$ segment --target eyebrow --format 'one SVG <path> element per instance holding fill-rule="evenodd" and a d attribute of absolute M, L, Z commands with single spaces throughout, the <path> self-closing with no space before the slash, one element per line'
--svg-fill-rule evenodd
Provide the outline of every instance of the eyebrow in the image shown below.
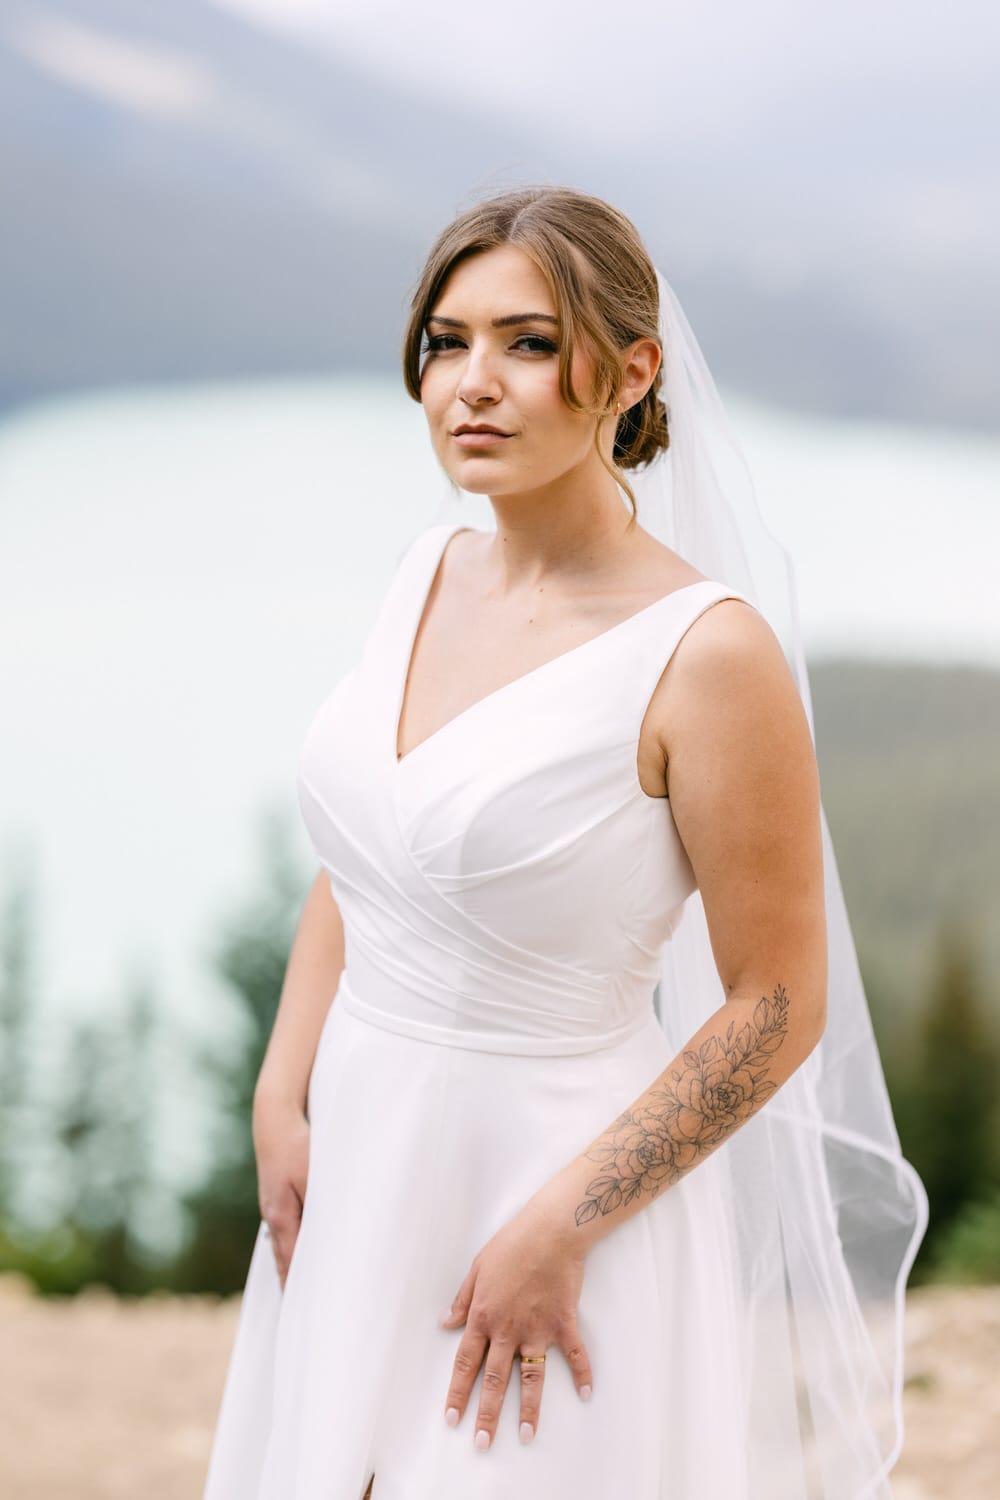
<path fill-rule="evenodd" d="M 491 325 L 496 328 L 510 327 L 530 322 L 545 322 L 558 327 L 558 319 L 552 315 L 536 312 L 505 315 L 491 320 Z M 436 322 L 449 327 L 458 328 L 467 328 L 467 324 L 461 320 L 431 314 L 426 318 L 425 323 Z"/>

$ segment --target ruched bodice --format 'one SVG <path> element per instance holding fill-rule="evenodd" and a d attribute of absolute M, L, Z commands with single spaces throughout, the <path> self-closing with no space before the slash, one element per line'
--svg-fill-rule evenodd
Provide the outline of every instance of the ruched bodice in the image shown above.
<path fill-rule="evenodd" d="M 397 760 L 396 731 L 415 634 L 444 548 L 458 526 L 436 526 L 419 535 L 402 560 L 360 662 L 336 687 L 309 728 L 298 772 L 301 811 L 344 918 L 347 958 L 340 1000 L 362 1017 L 398 1032 L 460 1046 L 511 1053 L 568 1054 L 600 1049 L 634 1033 L 651 1015 L 659 956 L 696 882 L 666 799 L 647 796 L 637 779 L 636 754 L 640 727 L 654 688 L 677 643 L 694 620 L 718 599 L 743 596 L 710 579 L 685 586 L 482 698 Z"/>

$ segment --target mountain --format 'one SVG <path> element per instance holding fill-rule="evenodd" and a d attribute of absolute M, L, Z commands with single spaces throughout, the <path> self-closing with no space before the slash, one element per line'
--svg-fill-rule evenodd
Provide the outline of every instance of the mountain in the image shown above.
<path fill-rule="evenodd" d="M 849 120 L 821 92 L 789 102 L 720 145 L 680 136 L 622 144 L 611 130 L 605 152 L 558 142 L 418 92 L 408 94 L 323 48 L 266 32 L 201 0 L 6 0 L 0 20 L 0 171 L 5 217 L 0 263 L 0 406 L 97 385 L 330 371 L 396 369 L 407 295 L 434 234 L 460 206 L 490 190 L 536 180 L 562 181 L 611 198 L 631 214 L 681 297 L 720 382 L 795 408 L 995 428 L 1000 407 L 1000 300 L 992 218 L 982 218 L 985 249 L 937 219 L 948 210 L 924 172 L 952 150 L 973 175 L 950 186 L 988 215 L 990 197 L 979 192 L 990 105 L 908 92 L 857 100 Z"/>
<path fill-rule="evenodd" d="M 824 659 L 809 664 L 822 792 L 854 935 L 866 979 L 898 1009 L 902 1024 L 920 1002 L 934 943 L 945 920 L 958 917 L 973 930 L 982 967 L 1000 1021 L 1000 718 L 1000 672 L 987 668 Z"/>

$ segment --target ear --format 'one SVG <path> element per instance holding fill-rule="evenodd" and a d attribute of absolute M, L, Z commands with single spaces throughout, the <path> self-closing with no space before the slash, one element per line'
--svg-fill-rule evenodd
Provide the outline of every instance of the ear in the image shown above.
<path fill-rule="evenodd" d="M 622 408 L 626 410 L 640 401 L 651 386 L 662 361 L 662 355 L 659 345 L 652 339 L 644 338 L 634 341 L 625 353 L 621 394 Z"/>

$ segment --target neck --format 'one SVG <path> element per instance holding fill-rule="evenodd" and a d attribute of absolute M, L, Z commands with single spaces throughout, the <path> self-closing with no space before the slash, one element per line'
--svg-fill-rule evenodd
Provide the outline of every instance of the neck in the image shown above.
<path fill-rule="evenodd" d="M 552 586 L 572 590 L 576 581 L 606 572 L 610 563 L 616 562 L 635 537 L 627 532 L 629 509 L 609 475 L 602 476 L 606 483 L 564 482 L 535 491 L 489 497 L 496 519 L 496 532 L 490 541 L 488 555 L 495 588 L 499 593 L 537 587 L 551 580 Z"/>

